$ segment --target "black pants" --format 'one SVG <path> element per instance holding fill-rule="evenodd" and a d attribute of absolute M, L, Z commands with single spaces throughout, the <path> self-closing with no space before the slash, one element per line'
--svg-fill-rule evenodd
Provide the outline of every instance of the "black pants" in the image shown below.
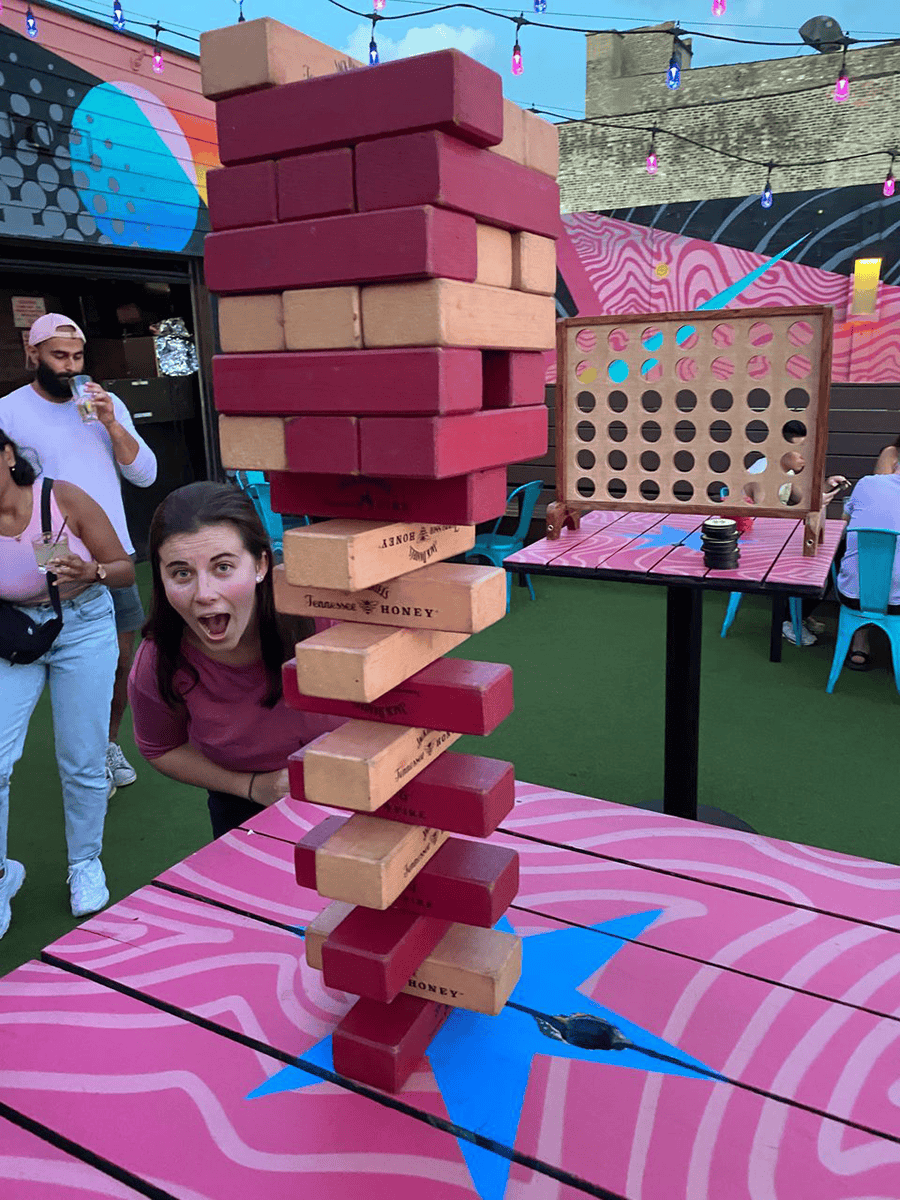
<path fill-rule="evenodd" d="M 211 820 L 214 840 L 218 838 L 264 810 L 264 806 L 242 797 L 216 791 L 208 791 L 208 807 Z"/>

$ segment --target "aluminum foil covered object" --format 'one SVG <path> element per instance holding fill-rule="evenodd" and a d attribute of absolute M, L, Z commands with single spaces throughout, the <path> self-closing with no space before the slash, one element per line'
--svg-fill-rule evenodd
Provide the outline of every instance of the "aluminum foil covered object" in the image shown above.
<path fill-rule="evenodd" d="M 182 318 L 176 317 L 162 320 L 151 328 L 155 338 L 155 348 L 160 374 L 168 376 L 184 376 L 192 374 L 198 370 L 198 360 L 195 346 Z"/>

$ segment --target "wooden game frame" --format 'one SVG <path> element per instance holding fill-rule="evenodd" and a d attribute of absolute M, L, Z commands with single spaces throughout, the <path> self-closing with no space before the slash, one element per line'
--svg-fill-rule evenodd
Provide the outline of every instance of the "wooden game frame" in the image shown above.
<path fill-rule="evenodd" d="M 825 474 L 834 314 L 829 306 L 784 307 L 572 317 L 557 323 L 556 444 L 556 503 L 548 508 L 548 536 L 556 536 L 565 525 L 577 528 L 581 512 L 599 509 L 804 519 L 808 530 L 803 553 L 815 554 L 823 516 L 821 500 Z M 637 441 L 640 452 L 625 456 L 626 466 L 613 468 L 617 443 L 608 436 L 614 426 L 622 444 L 632 448 L 645 426 L 656 427 L 656 443 Z M 795 445 L 804 450 L 807 461 L 803 481 L 782 471 L 781 459 Z M 801 443 L 789 443 L 780 430 L 791 419 L 803 421 L 807 431 Z M 743 464 L 756 446 L 769 463 L 761 474 L 751 476 Z M 721 441 L 722 427 L 739 416 L 745 422 L 743 438 Z M 695 459 L 690 478 L 674 464 L 677 451 L 686 450 Z M 713 361 L 725 358 L 734 371 L 730 378 L 713 377 Z M 724 483 L 734 501 L 707 499 L 709 487 Z M 811 368 L 801 377 L 787 368 L 789 361 L 805 359 Z M 716 470 L 709 465 L 711 456 L 729 457 L 729 468 Z M 749 440 L 749 425 L 766 428 L 763 442 Z M 660 460 L 656 469 L 645 469 L 640 463 L 646 452 Z M 804 406 L 792 407 L 786 402 L 792 391 L 807 398 Z M 769 398 L 763 407 L 751 407 L 750 398 L 763 392 Z M 651 361 L 660 368 L 661 378 L 641 373 Z M 727 453 L 728 443 L 741 449 L 740 466 Z M 625 487 L 625 496 L 608 493 L 612 481 Z M 778 499 L 789 479 L 791 504 Z M 696 398 L 693 409 L 680 408 L 686 394 Z M 679 439 L 691 425 L 696 432 L 687 443 Z M 713 405 L 730 395 L 732 403 L 724 410 Z M 758 497 L 755 503 L 743 498 L 746 486 Z M 616 379 L 613 369 L 626 371 L 627 379 Z M 730 344 L 722 341 L 729 328 L 734 335 Z M 796 339 L 809 329 L 810 335 L 804 343 Z M 709 425 L 701 434 L 697 417 Z M 657 482 L 656 497 L 646 482 Z M 695 491 L 685 500 L 686 484 Z M 769 330 L 770 340 L 758 341 Z M 695 332 L 684 337 L 687 325 Z"/>

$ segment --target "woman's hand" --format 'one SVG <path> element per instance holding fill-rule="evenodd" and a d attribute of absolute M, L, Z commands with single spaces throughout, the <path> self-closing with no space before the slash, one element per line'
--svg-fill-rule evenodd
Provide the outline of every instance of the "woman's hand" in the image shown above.
<path fill-rule="evenodd" d="M 86 562 L 77 555 L 71 553 L 58 555 L 47 563 L 47 569 L 56 575 L 59 582 L 91 584 L 97 581 L 97 563 L 93 560 Z"/>
<path fill-rule="evenodd" d="M 269 806 L 274 804 L 289 793 L 289 777 L 287 769 L 256 774 L 252 781 L 252 795 L 248 797 L 255 802 L 264 806 Z"/>
<path fill-rule="evenodd" d="M 823 504 L 828 504 L 835 498 L 839 491 L 850 488 L 850 483 L 843 475 L 834 475 L 827 478 L 825 481 L 823 497 Z"/>

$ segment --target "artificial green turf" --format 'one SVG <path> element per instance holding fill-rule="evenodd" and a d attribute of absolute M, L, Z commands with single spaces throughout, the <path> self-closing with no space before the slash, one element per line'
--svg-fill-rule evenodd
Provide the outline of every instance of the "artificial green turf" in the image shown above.
<path fill-rule="evenodd" d="M 835 627 L 834 606 L 821 608 L 829 627 L 817 646 L 801 649 L 785 644 L 782 664 L 768 663 L 769 606 L 762 598 L 745 597 L 727 640 L 718 637 L 727 594 L 705 594 L 701 716 L 700 800 L 737 814 L 763 834 L 892 862 L 900 862 L 900 805 L 895 797 L 893 754 L 900 704 L 883 647 L 876 645 L 878 668 L 866 674 L 843 670 L 833 696 L 825 695 Z M 509 617 L 460 646 L 456 655 L 511 663 L 515 669 L 516 712 L 488 738 L 462 738 L 454 748 L 513 760 L 518 778 L 623 803 L 637 803 L 661 796 L 665 633 L 665 588 L 533 577 L 537 601 L 514 585 Z M 68 913 L 60 790 L 53 756 L 49 706 L 45 695 L 33 717 L 23 759 L 16 769 L 11 795 L 10 854 L 24 862 L 29 876 L 14 903 L 11 929 L 0 943 L 0 973 L 8 971 L 77 924 Z M 122 746 L 139 771 L 138 783 L 119 791 L 110 804 L 103 858 L 114 902 L 210 840 L 204 793 L 163 778 L 137 757 L 129 729 L 123 729 Z M 139 566 L 139 580 L 146 589 L 148 571 Z"/>

